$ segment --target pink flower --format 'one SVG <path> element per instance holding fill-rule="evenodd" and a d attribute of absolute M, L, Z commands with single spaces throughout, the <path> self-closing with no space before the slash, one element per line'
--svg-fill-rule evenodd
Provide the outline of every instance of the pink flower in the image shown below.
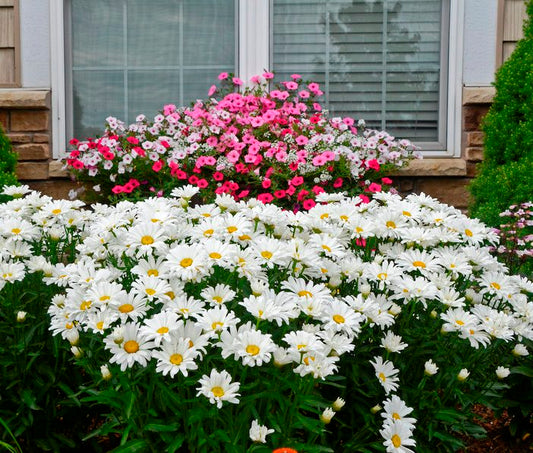
<path fill-rule="evenodd" d="M 291 90 L 296 90 L 298 88 L 298 84 L 295 82 L 287 81 L 289 82 L 283 82 L 284 86 L 285 84 L 286 89 Z"/>
<path fill-rule="evenodd" d="M 271 180 L 267 178 L 262 181 L 262 187 L 265 189 L 269 188 L 271 185 Z"/>
<path fill-rule="evenodd" d="M 315 94 L 319 91 L 320 91 L 320 88 L 318 83 L 313 82 L 308 84 L 308 89 Z"/>
<path fill-rule="evenodd" d="M 217 137 L 211 136 L 212 137 L 208 137 L 206 141 L 206 144 L 212 147 L 214 147 L 218 144 L 218 140 Z"/>
<path fill-rule="evenodd" d="M 188 180 L 190 184 L 195 184 L 193 185 L 197 184 L 197 183 L 199 179 L 196 175 L 191 175 Z"/>
<path fill-rule="evenodd" d="M 264 123 L 263 119 L 260 117 L 253 117 L 250 122 L 252 126 L 256 128 L 262 126 Z"/>
<path fill-rule="evenodd" d="M 238 85 L 239 86 L 243 85 L 243 81 L 241 79 L 237 77 L 233 77 L 232 80 L 234 84 L 234 85 Z"/>
<path fill-rule="evenodd" d="M 250 78 L 250 81 L 255 84 L 259 84 L 260 82 L 260 76 L 256 75 L 255 75 Z"/>
<path fill-rule="evenodd" d="M 228 74 L 227 72 L 223 72 L 219 74 L 218 77 L 219 80 L 223 80 L 227 79 L 229 75 Z"/>
<path fill-rule="evenodd" d="M 289 181 L 289 184 L 296 187 L 302 185 L 304 182 L 304 178 L 301 176 L 296 176 Z"/>
<path fill-rule="evenodd" d="M 303 77 L 299 74 L 292 74 L 290 77 L 294 80 L 300 79 Z"/>
<path fill-rule="evenodd" d="M 188 176 L 186 172 L 182 170 L 177 170 L 175 175 L 177 179 L 183 180 L 187 179 Z"/>
<path fill-rule="evenodd" d="M 343 123 L 349 126 L 352 126 L 354 123 L 354 119 L 349 117 L 345 117 L 344 119 L 343 117 Z"/>
<path fill-rule="evenodd" d="M 204 188 L 208 187 L 208 183 L 205 179 L 201 178 L 203 179 L 199 179 L 196 184 L 199 188 Z"/>
<path fill-rule="evenodd" d="M 378 171 L 380 170 L 380 166 L 379 162 L 375 159 L 373 159 L 371 160 L 366 162 L 365 164 L 367 168 L 370 168 L 375 170 Z"/>
<path fill-rule="evenodd" d="M 321 111 L 322 109 L 321 105 L 318 103 L 313 103 L 313 109 L 316 111 Z"/>
<path fill-rule="evenodd" d="M 308 139 L 308 138 L 302 135 L 301 135 L 296 138 L 296 143 L 301 146 L 303 146 L 307 144 L 309 140 Z"/>
<path fill-rule="evenodd" d="M 372 193 L 374 193 L 381 192 L 382 186 L 379 184 L 372 182 L 368 187 L 368 191 Z"/>
<path fill-rule="evenodd" d="M 209 89 L 208 94 L 208 96 L 212 96 L 216 91 L 217 89 L 216 85 L 212 85 Z"/>
<path fill-rule="evenodd" d="M 298 199 L 296 200 L 301 201 L 310 193 L 306 190 L 302 190 L 298 193 L 297 198 Z"/>
<path fill-rule="evenodd" d="M 279 199 L 281 199 L 285 197 L 286 195 L 286 191 L 284 190 L 278 190 L 274 192 L 274 196 Z"/>
<path fill-rule="evenodd" d="M 274 198 L 272 194 L 268 193 L 262 193 L 257 196 L 257 198 L 258 200 L 265 204 L 270 203 Z"/>
<path fill-rule="evenodd" d="M 381 180 L 383 184 L 385 184 L 389 185 L 393 183 L 393 181 L 389 178 L 387 177 L 383 177 Z"/>
<path fill-rule="evenodd" d="M 317 195 L 324 192 L 326 191 L 321 186 L 315 185 L 312 189 L 313 193 L 314 191 L 315 195 Z"/>
<path fill-rule="evenodd" d="M 176 106 L 173 104 L 168 104 L 164 106 L 163 113 L 166 117 L 167 116 L 172 113 L 176 110 Z"/>
<path fill-rule="evenodd" d="M 139 143 L 139 139 L 135 137 L 127 137 L 127 139 L 126 140 L 131 144 L 135 145 Z"/>
<path fill-rule="evenodd" d="M 360 194 L 359 197 L 361 199 L 362 203 L 367 204 L 371 201 L 370 200 L 369 197 L 363 194 Z"/>
<path fill-rule="evenodd" d="M 224 175 L 220 172 L 216 171 L 218 172 L 213 173 L 213 179 L 215 179 L 217 181 L 222 181 L 224 179 Z"/>
<path fill-rule="evenodd" d="M 305 99 L 306 99 L 310 97 L 310 93 L 308 91 L 304 90 L 303 90 L 298 93 L 300 98 Z"/>
<path fill-rule="evenodd" d="M 303 207 L 305 210 L 309 210 L 315 206 L 316 204 L 317 203 L 313 200 L 311 199 L 307 199 L 303 201 Z"/>
<path fill-rule="evenodd" d="M 161 160 L 159 160 L 155 162 L 154 163 L 152 166 L 152 170 L 156 172 L 158 172 L 162 169 L 163 165 L 163 161 Z"/>
<path fill-rule="evenodd" d="M 320 155 L 315 156 L 312 161 L 313 165 L 316 167 L 322 166 L 323 165 L 327 162 L 325 158 L 324 158 L 321 153 Z"/>
<path fill-rule="evenodd" d="M 339 177 L 334 181 L 333 186 L 334 188 L 338 188 L 342 187 L 343 183 L 343 179 Z"/>
<path fill-rule="evenodd" d="M 71 164 L 72 167 L 79 170 L 84 168 L 84 163 L 77 159 L 73 159 L 75 160 L 72 160 L 70 164 Z"/>
<path fill-rule="evenodd" d="M 226 156 L 229 162 L 230 161 L 232 163 L 236 163 L 238 160 L 240 156 L 240 154 L 238 151 L 232 150 Z"/>
<path fill-rule="evenodd" d="M 114 194 L 118 194 L 123 192 L 123 187 L 119 185 L 116 185 L 111 189 Z"/>
<path fill-rule="evenodd" d="M 274 78 L 274 74 L 271 72 L 266 72 L 262 74 L 263 78 L 267 79 L 268 80 L 272 79 Z"/>

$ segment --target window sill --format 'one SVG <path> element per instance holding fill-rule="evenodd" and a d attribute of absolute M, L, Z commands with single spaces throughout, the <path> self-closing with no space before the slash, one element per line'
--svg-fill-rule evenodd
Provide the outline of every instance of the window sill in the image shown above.
<path fill-rule="evenodd" d="M 394 176 L 414 176 L 418 177 L 425 176 L 445 176 L 464 177 L 468 176 L 467 171 L 467 164 L 466 160 L 462 159 L 445 158 L 441 159 L 433 158 L 434 159 L 428 158 L 429 159 L 415 160 L 410 162 L 409 165 L 391 174 Z"/>

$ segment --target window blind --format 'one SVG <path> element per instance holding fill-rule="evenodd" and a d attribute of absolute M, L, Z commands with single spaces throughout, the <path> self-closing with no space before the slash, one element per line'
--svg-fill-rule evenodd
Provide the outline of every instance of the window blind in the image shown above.
<path fill-rule="evenodd" d="M 149 117 L 155 115 L 166 103 L 185 105 L 197 99 L 206 97 L 208 89 L 219 73 L 225 71 L 236 72 L 236 47 L 237 33 L 235 0 L 160 0 L 153 2 L 142 0 L 70 0 L 67 23 L 70 27 L 66 34 L 70 37 L 70 53 L 67 60 L 68 74 L 72 96 L 70 104 L 71 134 L 79 139 L 101 133 L 106 117 L 110 115 L 131 123 L 139 113 L 143 113 Z"/>
<path fill-rule="evenodd" d="M 272 23 L 272 62 L 277 78 L 284 81 L 293 73 L 301 74 L 304 78 L 321 83 L 327 108 L 336 115 L 346 115 L 365 120 L 369 127 L 385 129 L 394 135 L 420 142 L 438 142 L 443 129 L 445 114 L 443 64 L 442 45 L 444 0 L 273 0 Z"/>

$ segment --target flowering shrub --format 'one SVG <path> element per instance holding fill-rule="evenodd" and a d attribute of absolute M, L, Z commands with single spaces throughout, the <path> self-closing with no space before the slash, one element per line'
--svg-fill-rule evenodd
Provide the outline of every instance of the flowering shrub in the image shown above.
<path fill-rule="evenodd" d="M 520 357 L 527 355 L 532 339 L 533 282 L 510 274 L 488 251 L 497 238 L 488 228 L 427 196 L 380 194 L 366 205 L 361 199 L 320 194 L 317 205 L 306 213 L 286 211 L 254 200 L 237 202 L 229 195 L 218 195 L 212 204 L 192 206 L 188 203 L 199 189 L 189 186 L 174 190 L 172 198 L 155 198 L 139 203 L 122 202 L 113 207 L 95 204 L 91 213 L 68 201 L 52 202 L 35 194 L 0 205 L 2 241 L 11 252 L 2 254 L 0 275 L 4 292 L 36 271 L 41 273 L 43 282 L 60 290 L 50 304 L 51 332 L 68 340 L 78 363 L 95 382 L 79 398 L 82 403 L 107 406 L 110 416 L 92 435 L 120 433 L 122 446 L 183 451 L 265 452 L 281 446 L 307 452 L 380 450 L 409 452 L 413 448 L 458 448 L 455 431 L 470 430 L 468 406 L 501 389 L 508 375 L 520 372 Z M 71 263 L 51 258 L 51 245 L 41 246 L 44 229 L 54 237 L 74 224 L 80 243 L 70 254 Z"/>
<path fill-rule="evenodd" d="M 107 118 L 106 130 L 101 138 L 70 142 L 75 146 L 65 163 L 78 180 L 95 184 L 103 200 L 140 199 L 155 195 L 168 195 L 172 188 L 191 184 L 199 188 L 203 201 L 213 201 L 215 194 L 229 194 L 238 200 L 255 197 L 264 203 L 273 203 L 289 209 L 306 210 L 314 206 L 317 195 L 325 191 L 367 196 L 385 189 L 393 181 L 383 177 L 384 172 L 403 166 L 414 157 L 421 157 L 409 140 L 397 140 L 385 132 L 365 129 L 363 120 L 356 127 L 352 118 L 330 118 L 315 99 L 322 94 L 318 83 L 303 83 L 298 75 L 269 92 L 267 82 L 274 76 L 269 72 L 252 78 L 252 87 L 239 91 L 243 81 L 224 73 L 219 76 L 223 87 L 211 86 L 209 97 L 220 93 L 220 98 L 211 97 L 205 101 L 198 101 L 193 107 L 177 109 L 175 105 L 167 105 L 151 122 L 143 115 L 139 115 L 136 122 L 127 127 L 114 117 Z"/>
<path fill-rule="evenodd" d="M 499 214 L 505 223 L 501 224 L 499 228 L 495 229 L 495 233 L 500 236 L 500 244 L 493 249 L 513 271 L 517 272 L 521 270 L 526 273 L 533 271 L 533 267 L 531 263 L 533 260 L 533 210 L 532 212 L 533 203 L 529 202 L 511 206 L 505 211 Z"/>

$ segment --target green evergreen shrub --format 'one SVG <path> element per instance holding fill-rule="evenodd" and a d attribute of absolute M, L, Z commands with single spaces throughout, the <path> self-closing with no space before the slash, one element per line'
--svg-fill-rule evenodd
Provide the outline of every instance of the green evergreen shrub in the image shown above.
<path fill-rule="evenodd" d="M 471 183 L 470 188 L 473 199 L 471 207 L 471 214 L 492 226 L 498 226 L 500 221 L 499 214 L 511 205 L 533 200 L 533 180 L 531 173 L 533 158 L 533 0 L 529 0 L 527 7 L 528 19 L 524 26 L 524 38 L 518 42 L 515 51 L 497 72 L 495 81 L 496 95 L 492 106 L 484 119 L 482 127 L 485 134 L 484 161 L 480 166 L 477 178 Z"/>
<path fill-rule="evenodd" d="M 17 155 L 12 150 L 11 143 L 0 126 L 0 189 L 6 185 L 16 185 L 18 182 L 15 173 L 15 168 L 17 160 Z M 11 198 L 0 194 L 0 202 L 6 201 Z"/>

